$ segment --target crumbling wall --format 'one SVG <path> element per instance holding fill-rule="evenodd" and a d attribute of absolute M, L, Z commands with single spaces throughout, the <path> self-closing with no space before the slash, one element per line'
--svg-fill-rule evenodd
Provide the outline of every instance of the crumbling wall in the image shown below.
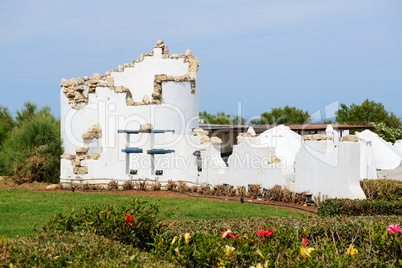
<path fill-rule="evenodd" d="M 130 177 L 126 169 L 126 155 L 120 151 L 126 146 L 126 135 L 117 133 L 121 130 L 138 130 L 141 124 L 151 123 L 158 129 L 166 129 L 173 130 L 178 134 L 191 133 L 192 129 L 198 126 L 198 93 L 196 77 L 199 63 L 196 57 L 192 56 L 191 50 L 187 50 L 185 54 L 177 54 L 169 55 L 168 47 L 162 41 L 158 41 L 151 53 L 142 54 L 139 59 L 133 61 L 129 64 L 124 64 L 102 75 L 96 73 L 90 77 L 73 78 L 68 80 L 62 78 L 60 99 L 61 103 L 61 129 L 65 153 L 62 160 L 62 178 L 99 179 L 122 179 L 126 180 Z M 87 129 L 93 123 L 104 131 L 100 132 L 92 132 Z M 86 159 L 78 159 L 78 151 L 85 143 L 88 147 L 87 151 L 79 154 Z M 158 143 L 163 143 L 163 139 L 159 139 Z"/>

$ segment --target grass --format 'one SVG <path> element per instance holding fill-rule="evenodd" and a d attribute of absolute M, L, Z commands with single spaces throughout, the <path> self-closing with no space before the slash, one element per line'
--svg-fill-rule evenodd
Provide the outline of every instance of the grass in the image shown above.
<path fill-rule="evenodd" d="M 26 236 L 36 234 L 33 229 L 33 225 L 40 226 L 54 215 L 60 213 L 64 214 L 70 212 L 73 208 L 78 210 L 80 206 L 85 206 L 101 204 L 120 204 L 132 200 L 134 196 L 109 194 L 107 193 L 91 194 L 66 192 L 62 193 L 56 192 L 37 192 L 26 189 L 2 189 L 0 193 L 0 237 L 5 236 L 11 238 L 17 236 Z M 174 216 L 168 219 L 181 221 L 209 219 L 225 219 L 274 216 L 301 216 L 303 214 L 283 209 L 267 206 L 248 204 L 234 203 L 200 199 L 165 198 L 147 197 L 140 197 L 144 200 L 152 202 L 158 202 L 161 206 L 161 215 L 172 209 L 179 207 Z"/>

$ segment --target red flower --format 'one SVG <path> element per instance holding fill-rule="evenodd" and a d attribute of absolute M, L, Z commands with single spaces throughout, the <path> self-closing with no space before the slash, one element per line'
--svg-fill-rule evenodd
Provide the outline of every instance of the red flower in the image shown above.
<path fill-rule="evenodd" d="M 257 232 L 257 236 L 260 236 L 265 234 L 265 230 L 260 230 Z"/>
<path fill-rule="evenodd" d="M 227 237 L 232 238 L 236 238 L 236 234 L 235 236 L 231 231 L 232 230 L 229 230 L 221 232 L 222 237 L 225 238 Z"/>
<path fill-rule="evenodd" d="M 126 213 L 126 218 L 125 220 L 128 225 L 133 225 L 135 220 L 135 217 L 132 217 L 130 214 Z"/>
<path fill-rule="evenodd" d="M 275 233 L 271 230 L 267 230 L 269 229 L 265 230 L 262 229 L 257 232 L 257 236 L 263 236 L 268 237 L 273 234 Z"/>
<path fill-rule="evenodd" d="M 267 237 L 271 236 L 271 235 L 275 233 L 271 230 L 268 230 L 264 232 L 264 235 Z"/>
<path fill-rule="evenodd" d="M 107 214 L 109 212 L 108 208 L 104 213 L 105 214 Z"/>
<path fill-rule="evenodd" d="M 262 238 L 262 241 L 266 241 L 266 239 L 264 238 Z"/>
<path fill-rule="evenodd" d="M 302 238 L 302 242 L 305 248 L 306 246 L 307 248 L 307 245 L 309 241 L 307 238 Z"/>
<path fill-rule="evenodd" d="M 177 222 L 178 224 L 178 221 L 173 221 L 170 225 L 170 226 L 174 226 Z"/>

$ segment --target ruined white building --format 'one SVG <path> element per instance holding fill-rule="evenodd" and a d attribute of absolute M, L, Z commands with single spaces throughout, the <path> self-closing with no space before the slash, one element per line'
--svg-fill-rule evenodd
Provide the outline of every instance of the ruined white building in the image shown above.
<path fill-rule="evenodd" d="M 155 182 L 166 184 L 168 180 L 183 181 L 191 185 L 210 185 L 227 184 L 235 186 L 246 186 L 250 184 L 259 184 L 265 188 L 281 185 L 297 191 L 309 191 L 314 194 L 320 193 L 333 197 L 364 198 L 359 182 L 362 170 L 367 169 L 366 160 L 361 160 L 361 145 L 351 141 L 339 142 L 329 138 L 300 141 L 302 145 L 297 155 L 290 157 L 281 157 L 274 146 L 266 139 L 278 137 L 277 135 L 256 136 L 251 132 L 240 136 L 226 164 L 221 158 L 220 145 L 222 141 L 216 137 L 207 137 L 208 133 L 198 128 L 199 116 L 199 91 L 197 77 L 199 62 L 189 49 L 183 54 L 169 54 L 168 48 L 163 41 L 158 41 L 153 50 L 128 64 L 122 65 L 104 75 L 95 74 L 91 77 L 74 78 L 61 81 L 61 130 L 65 152 L 61 160 L 61 183 L 72 183 L 105 184 L 112 180 L 122 183 L 128 180 Z M 314 151 L 322 153 L 314 156 Z M 335 157 L 339 158 L 335 164 Z"/>

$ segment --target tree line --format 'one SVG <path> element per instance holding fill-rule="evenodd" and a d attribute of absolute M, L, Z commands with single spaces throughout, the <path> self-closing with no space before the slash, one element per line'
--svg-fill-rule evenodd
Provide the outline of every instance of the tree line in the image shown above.
<path fill-rule="evenodd" d="M 394 143 L 395 140 L 402 139 L 402 124 L 401 119 L 396 116 L 393 112 L 388 112 L 382 103 L 378 102 L 378 103 L 366 99 L 361 105 L 353 104 L 349 106 L 341 103 L 340 108 L 335 114 L 335 121 L 340 124 L 359 125 L 373 125 L 376 133 L 381 137 L 387 141 Z M 286 106 L 282 108 L 271 108 L 271 111 L 262 113 L 259 119 L 250 120 L 248 123 L 244 118 L 237 116 L 225 114 L 224 112 L 218 112 L 216 115 L 208 113 L 205 111 L 199 113 L 200 119 L 207 124 L 243 124 L 264 125 L 297 124 L 308 124 L 313 121 L 309 112 L 295 107 Z M 325 121 L 324 123 L 332 124 L 332 121 Z"/>

